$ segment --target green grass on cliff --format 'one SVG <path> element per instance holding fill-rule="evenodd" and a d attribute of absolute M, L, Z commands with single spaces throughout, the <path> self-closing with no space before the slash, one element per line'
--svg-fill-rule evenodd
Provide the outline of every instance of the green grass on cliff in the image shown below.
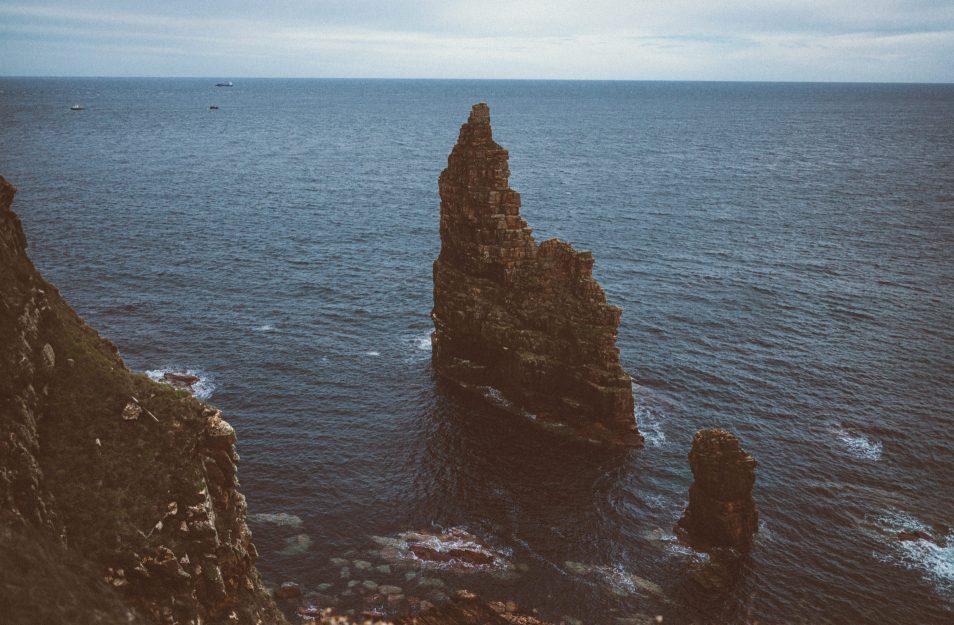
<path fill-rule="evenodd" d="M 206 420 L 201 414 L 202 405 L 185 393 L 126 370 L 113 347 L 82 322 L 63 301 L 56 297 L 51 318 L 41 331 L 54 348 L 56 363 L 41 404 L 43 417 L 38 425 L 41 444 L 40 463 L 57 503 L 57 509 L 68 530 L 68 545 L 104 562 L 119 549 L 139 551 L 160 541 L 153 527 L 165 515 L 165 504 L 176 500 L 179 505 L 195 504 L 202 484 L 201 467 L 193 452 Z M 122 419 L 123 408 L 136 397 L 144 409 L 138 419 L 129 421 Z"/>

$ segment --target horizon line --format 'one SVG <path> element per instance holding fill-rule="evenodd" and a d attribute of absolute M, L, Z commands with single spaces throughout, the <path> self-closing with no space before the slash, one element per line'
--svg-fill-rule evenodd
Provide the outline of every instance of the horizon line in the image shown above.
<path fill-rule="evenodd" d="M 669 79 L 647 78 L 630 79 L 626 78 L 613 79 L 573 78 L 503 78 L 419 77 L 355 76 L 349 77 L 335 76 L 233 76 L 224 78 L 213 75 L 149 75 L 39 74 L 35 75 L 17 74 L 0 74 L 0 79 L 173 79 L 196 80 L 325 80 L 355 81 L 359 80 L 376 81 L 436 81 L 529 82 L 566 82 L 621 83 L 641 82 L 666 83 L 717 83 L 790 84 L 891 85 L 954 85 L 954 81 L 949 82 L 935 81 L 897 81 L 805 80 L 779 79 L 767 80 L 741 79 Z"/>

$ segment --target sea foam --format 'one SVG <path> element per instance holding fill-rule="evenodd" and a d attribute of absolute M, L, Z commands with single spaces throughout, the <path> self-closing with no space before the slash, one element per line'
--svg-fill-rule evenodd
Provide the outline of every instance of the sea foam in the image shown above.
<path fill-rule="evenodd" d="M 655 412 L 644 405 L 637 404 L 635 410 L 638 427 L 645 439 L 646 444 L 652 447 L 661 447 L 667 443 L 667 437 Z"/>
<path fill-rule="evenodd" d="M 838 439 L 847 450 L 849 454 L 857 458 L 867 460 L 880 460 L 883 449 L 883 444 L 879 441 L 870 439 L 861 434 L 841 428 L 839 428 L 834 431 Z"/>
<path fill-rule="evenodd" d="M 192 385 L 191 392 L 196 398 L 206 400 L 211 397 L 216 387 L 210 376 L 201 370 L 192 368 L 174 367 L 161 367 L 161 368 L 144 371 L 145 375 L 156 382 L 168 384 L 163 376 L 167 373 L 184 373 L 198 377 L 198 381 Z"/>
<path fill-rule="evenodd" d="M 885 552 L 873 554 L 877 559 L 918 572 L 936 589 L 939 594 L 951 597 L 954 592 L 954 536 L 949 532 L 943 536 L 939 536 L 936 530 L 912 515 L 902 511 L 892 510 L 883 514 L 876 519 L 876 523 L 882 531 L 882 536 L 887 548 Z M 903 531 L 920 531 L 936 537 L 940 544 L 926 540 L 898 540 L 897 534 Z"/>

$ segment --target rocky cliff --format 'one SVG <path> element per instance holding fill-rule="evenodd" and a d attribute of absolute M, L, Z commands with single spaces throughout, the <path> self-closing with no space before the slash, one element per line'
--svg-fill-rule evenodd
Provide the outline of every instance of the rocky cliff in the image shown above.
<path fill-rule="evenodd" d="M 604 292 L 592 276 L 593 255 L 556 239 L 537 244 L 520 212 L 520 195 L 509 187 L 508 152 L 493 140 L 487 104 L 475 104 L 439 179 L 441 253 L 434 264 L 433 363 L 438 373 L 471 390 L 497 389 L 516 410 L 534 415 L 539 421 L 568 430 L 586 439 L 638 447 L 644 442 L 636 427 L 631 379 L 621 367 L 616 339 L 621 310 L 607 302 Z"/>
<path fill-rule="evenodd" d="M 719 429 L 705 429 L 696 433 L 688 456 L 694 479 L 689 491 L 689 504 L 677 526 L 676 530 L 697 548 L 726 547 L 741 549 L 748 547 L 758 529 L 758 515 L 752 494 L 755 480 L 756 460 L 742 449 L 738 439 L 730 433 Z"/>
<path fill-rule="evenodd" d="M 114 346 L 84 323 L 53 286 L 44 280 L 27 256 L 25 235 L 11 205 L 16 189 L 0 177 L 0 556 L 0 613 L 5 623 L 181 623 L 277 624 L 285 622 L 265 590 L 255 568 L 256 551 L 245 523 L 246 505 L 236 478 L 235 432 L 218 410 L 174 389 L 128 371 Z"/>

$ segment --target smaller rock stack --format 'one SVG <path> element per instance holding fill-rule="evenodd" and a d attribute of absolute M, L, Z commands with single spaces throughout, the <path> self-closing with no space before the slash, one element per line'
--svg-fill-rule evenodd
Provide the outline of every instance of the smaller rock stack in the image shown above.
<path fill-rule="evenodd" d="M 758 515 L 752 494 L 755 478 L 756 460 L 742 449 L 736 436 L 721 429 L 704 429 L 696 433 L 688 456 L 694 479 L 689 491 L 689 504 L 675 529 L 694 546 L 702 550 L 714 547 L 747 548 L 758 529 Z"/>

